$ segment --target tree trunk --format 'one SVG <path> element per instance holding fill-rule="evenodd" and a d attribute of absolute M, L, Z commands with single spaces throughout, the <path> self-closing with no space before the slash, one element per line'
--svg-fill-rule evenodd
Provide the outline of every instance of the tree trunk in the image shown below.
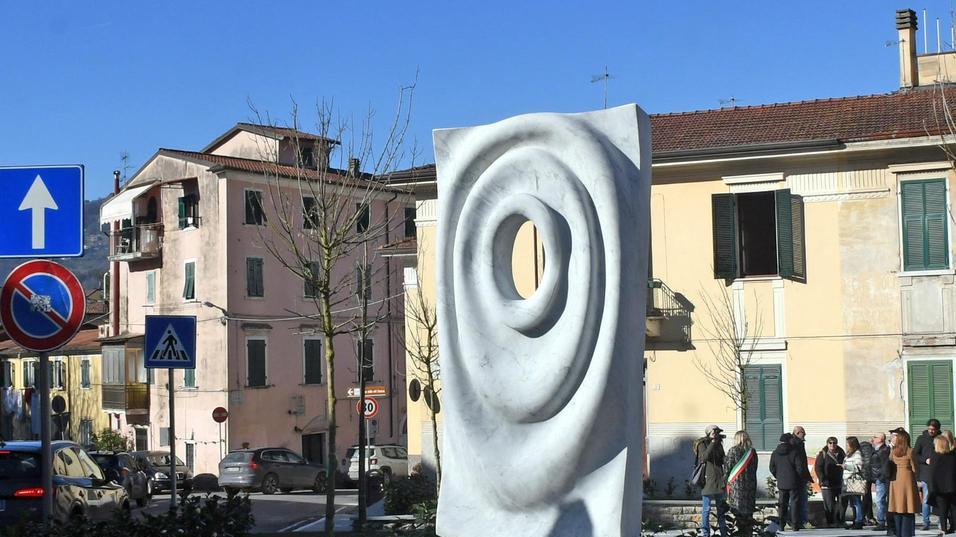
<path fill-rule="evenodd" d="M 328 424 L 327 447 L 327 474 L 326 515 L 325 532 L 327 537 L 334 537 L 335 495 L 337 468 L 336 439 L 336 417 L 335 372 L 334 362 L 335 352 L 332 340 L 334 333 L 334 328 L 330 305 L 332 300 L 328 288 L 322 290 L 322 316 L 323 330 L 326 336 L 325 347 L 327 382 L 327 420 Z"/>
<path fill-rule="evenodd" d="M 432 426 L 433 446 L 436 468 L 436 497 L 440 493 L 441 479 L 441 458 L 439 444 L 436 413 L 433 408 L 430 408 L 430 417 Z M 434 378 L 431 359 L 426 362 L 429 388 L 432 394 L 433 400 L 437 400 L 438 397 L 435 391 Z M 431 347 L 431 340 L 429 340 L 429 347 Z"/>

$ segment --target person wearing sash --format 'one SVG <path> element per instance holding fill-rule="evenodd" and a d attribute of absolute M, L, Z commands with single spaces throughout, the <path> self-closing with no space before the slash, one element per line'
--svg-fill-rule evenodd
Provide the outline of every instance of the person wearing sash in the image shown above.
<path fill-rule="evenodd" d="M 738 536 L 750 537 L 753 532 L 757 482 L 757 453 L 752 446 L 752 442 L 749 436 L 744 430 L 739 430 L 734 437 L 734 444 L 726 454 L 724 469 L 727 476 L 727 483 L 726 487 L 728 502 L 737 524 Z"/>

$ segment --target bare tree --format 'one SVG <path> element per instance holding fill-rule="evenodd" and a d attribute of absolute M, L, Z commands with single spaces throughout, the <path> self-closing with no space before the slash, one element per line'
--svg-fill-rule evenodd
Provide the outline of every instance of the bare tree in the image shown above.
<path fill-rule="evenodd" d="M 261 148 L 271 163 L 265 173 L 269 186 L 270 217 L 261 222 L 260 238 L 264 247 L 289 273 L 304 282 L 310 303 L 305 311 L 289 311 L 302 318 L 317 321 L 316 333 L 323 335 L 326 381 L 326 416 L 328 425 L 326 475 L 326 535 L 333 536 L 335 506 L 337 386 L 335 382 L 337 361 L 336 336 L 359 336 L 359 369 L 365 366 L 362 357 L 365 339 L 383 317 L 389 295 L 374 301 L 367 300 L 374 276 L 383 270 L 375 267 L 368 253 L 384 243 L 391 225 L 386 214 L 395 214 L 383 209 L 403 195 L 388 186 L 390 175 L 405 158 L 404 145 L 415 84 L 400 89 L 396 112 L 384 140 L 372 140 L 374 112 L 370 111 L 358 128 L 336 114 L 331 103 L 323 102 L 316 105 L 316 136 L 302 136 L 298 106 L 293 103 L 288 126 L 279 127 L 253 110 L 260 122 L 288 130 L 284 132 L 293 139 L 294 165 L 283 165 L 278 145 Z M 338 153 L 338 166 L 332 166 L 331 154 L 337 145 L 343 146 Z M 364 466 L 364 438 L 360 432 L 360 464 Z M 364 500 L 364 490 L 360 486 L 360 499 Z M 362 262 L 357 272 L 356 261 Z"/>
<path fill-rule="evenodd" d="M 416 273 L 416 280 L 414 288 L 406 292 L 405 301 L 406 318 L 409 322 L 407 326 L 403 345 L 406 351 L 407 369 L 413 378 L 421 383 L 432 426 L 432 448 L 435 461 L 436 483 L 436 495 L 440 489 L 442 467 L 438 437 L 437 416 L 440 407 L 439 396 L 441 389 L 437 382 L 440 376 L 437 316 L 435 305 L 426 298 L 420 268 Z M 427 259 L 425 243 L 419 241 L 417 259 Z"/>
<path fill-rule="evenodd" d="M 701 327 L 708 345 L 711 351 L 712 359 L 702 359 L 699 354 L 695 354 L 694 361 L 695 365 L 711 385 L 729 398 L 740 415 L 742 423 L 746 426 L 749 398 L 746 369 L 751 363 L 756 343 L 761 334 L 762 325 L 759 304 L 753 313 L 754 324 L 752 326 L 746 315 L 738 316 L 733 303 L 733 298 L 725 285 L 719 285 L 719 294 L 716 298 L 705 291 L 701 291 L 702 300 L 710 318 L 710 325 Z"/>

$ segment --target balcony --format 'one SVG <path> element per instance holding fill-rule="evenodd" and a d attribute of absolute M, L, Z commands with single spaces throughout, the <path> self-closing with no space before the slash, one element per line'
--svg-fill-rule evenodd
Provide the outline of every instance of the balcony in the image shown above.
<path fill-rule="evenodd" d="M 104 410 L 110 412 L 143 413 L 148 413 L 149 407 L 149 385 L 145 383 L 125 384 L 127 385 L 118 384 L 114 385 L 108 384 L 102 384 L 102 405 Z"/>
<path fill-rule="evenodd" d="M 692 349 L 692 321 L 691 317 L 694 307 L 683 295 L 672 291 L 661 279 L 648 279 L 648 285 L 645 330 L 645 350 L 687 350 Z"/>
<path fill-rule="evenodd" d="M 110 254 L 107 258 L 111 261 L 133 261 L 147 259 L 154 259 L 160 257 L 162 249 L 163 235 L 164 228 L 162 223 L 150 223 L 146 224 L 139 224 L 123 228 L 117 231 L 110 231 Z"/>

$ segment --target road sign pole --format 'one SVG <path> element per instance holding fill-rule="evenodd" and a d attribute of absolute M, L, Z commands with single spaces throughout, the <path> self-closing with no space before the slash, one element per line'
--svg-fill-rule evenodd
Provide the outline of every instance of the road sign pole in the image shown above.
<path fill-rule="evenodd" d="M 174 368 L 168 368 L 168 384 L 170 423 L 169 439 L 170 445 L 170 472 L 171 492 L 169 510 L 175 512 L 177 505 L 177 486 L 176 463 L 175 405 L 174 392 Z"/>
<path fill-rule="evenodd" d="M 38 393 L 39 408 L 34 408 L 33 411 L 40 411 L 41 463 L 41 481 L 43 489 L 42 508 L 43 523 L 48 529 L 51 520 L 53 503 L 52 478 L 52 460 L 50 414 L 50 393 L 49 362 L 48 353 L 42 351 L 39 355 Z"/>

